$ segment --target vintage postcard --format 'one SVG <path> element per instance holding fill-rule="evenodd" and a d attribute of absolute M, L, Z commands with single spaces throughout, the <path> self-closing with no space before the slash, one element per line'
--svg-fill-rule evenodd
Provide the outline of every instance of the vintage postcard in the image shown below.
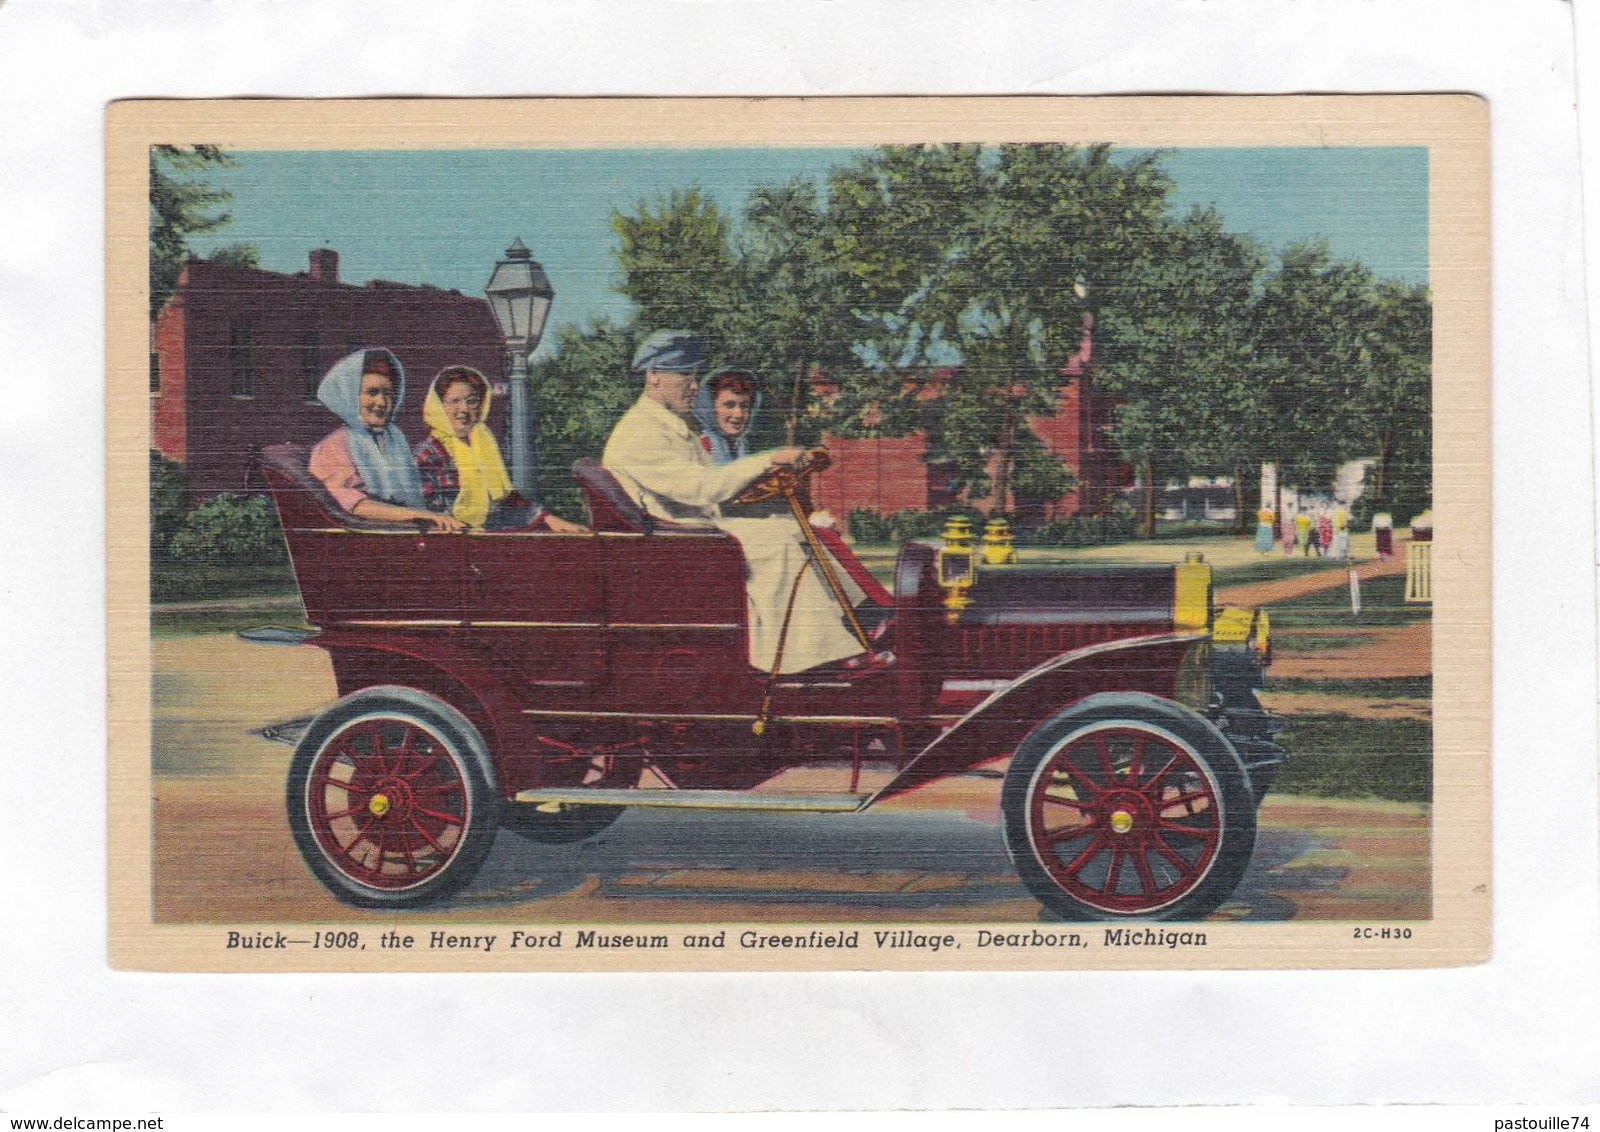
<path fill-rule="evenodd" d="M 111 959 L 127 969 L 461 971 L 1422 967 L 1473 964 L 1489 956 L 1488 113 L 1471 96 L 127 102 L 107 117 Z"/>

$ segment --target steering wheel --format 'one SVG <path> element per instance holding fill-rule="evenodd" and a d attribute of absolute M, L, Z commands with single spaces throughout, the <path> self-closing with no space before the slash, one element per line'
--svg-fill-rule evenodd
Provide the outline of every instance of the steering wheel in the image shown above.
<path fill-rule="evenodd" d="M 794 466 L 774 466 L 755 480 L 731 501 L 736 504 L 747 505 L 766 501 L 795 490 L 806 479 L 830 466 L 831 459 L 826 449 L 820 447 L 808 450 Z"/>

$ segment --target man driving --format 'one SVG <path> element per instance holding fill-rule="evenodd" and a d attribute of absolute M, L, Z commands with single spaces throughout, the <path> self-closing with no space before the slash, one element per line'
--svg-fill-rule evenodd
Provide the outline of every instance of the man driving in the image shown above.
<path fill-rule="evenodd" d="M 891 653 L 868 654 L 844 623 L 841 609 L 815 565 L 808 565 L 808 549 L 796 521 L 781 514 L 762 518 L 725 518 L 720 507 L 773 467 L 793 467 L 804 455 L 804 448 L 785 447 L 714 465 L 690 420 L 704 354 L 704 341 L 686 331 L 665 330 L 649 335 L 636 351 L 630 368 L 644 379 L 643 394 L 619 419 L 604 450 L 602 464 L 646 511 L 662 519 L 712 524 L 738 540 L 746 560 L 750 664 L 763 672 L 790 674 L 845 660 L 840 670 L 859 677 L 881 669 L 894 661 Z M 860 602 L 864 593 L 846 576 L 841 582 L 849 602 Z M 790 610 L 787 634 L 783 631 L 786 610 Z"/>

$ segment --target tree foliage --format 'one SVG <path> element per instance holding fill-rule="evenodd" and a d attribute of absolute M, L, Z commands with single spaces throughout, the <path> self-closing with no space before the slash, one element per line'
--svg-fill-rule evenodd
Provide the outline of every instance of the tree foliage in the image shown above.
<path fill-rule="evenodd" d="M 1260 408 L 1250 315 L 1263 262 L 1252 241 L 1226 231 L 1216 211 L 1195 209 L 1180 220 L 1163 223 L 1148 239 L 1147 252 L 1120 280 L 1100 319 L 1102 361 L 1095 380 L 1098 390 L 1119 400 L 1111 434 L 1124 460 L 1138 467 L 1144 492 L 1140 526 L 1146 537 L 1152 536 L 1156 485 L 1202 470 L 1236 475 L 1256 461 Z"/>
<path fill-rule="evenodd" d="M 231 214 L 221 209 L 232 200 L 231 194 L 208 185 L 201 176 L 210 169 L 230 167 L 233 160 L 216 146 L 199 145 L 188 148 L 166 145 L 151 146 L 149 172 L 150 216 L 150 316 L 153 320 L 176 287 L 183 264 L 194 256 L 190 238 L 219 230 L 231 222 Z M 215 250 L 210 258 L 237 266 L 256 266 L 257 250 L 251 245 L 234 244 Z"/>
<path fill-rule="evenodd" d="M 715 336 L 734 308 L 734 260 L 729 241 L 729 223 L 715 202 L 705 197 L 697 186 L 682 190 L 673 189 L 667 199 L 639 203 L 636 214 L 613 213 L 612 226 L 619 238 L 618 263 L 623 273 L 617 289 L 634 303 L 640 325 L 657 328 L 676 327 L 697 329 L 702 333 Z"/>
<path fill-rule="evenodd" d="M 1210 208 L 1171 214 L 1172 183 L 1161 152 L 1115 153 L 1109 145 L 971 145 L 879 146 L 835 166 L 822 186 L 805 179 L 754 189 L 737 213 L 727 213 L 694 185 L 615 214 L 620 289 L 635 305 L 633 321 L 562 333 L 555 357 L 538 365 L 542 461 L 556 469 L 602 447 L 611 423 L 638 393 L 626 363 L 639 336 L 663 326 L 682 326 L 708 335 L 712 364 L 743 364 L 762 375 L 769 409 L 757 445 L 816 441 L 824 432 L 859 437 L 926 436 L 928 461 L 949 468 L 957 495 L 1007 512 L 1020 502 L 1055 500 L 1075 486 L 1071 474 L 1032 431 L 1028 421 L 1056 412 L 1086 311 L 1095 315 L 1095 392 L 1116 401 L 1110 440 L 1147 489 L 1141 527 L 1152 534 L 1155 489 L 1194 474 L 1233 476 L 1241 515 L 1246 481 L 1262 461 L 1280 461 L 1285 481 L 1324 490 L 1341 461 L 1373 455 L 1378 495 L 1394 510 L 1426 505 L 1431 477 L 1429 420 L 1431 307 L 1426 288 L 1375 280 L 1364 265 L 1333 260 L 1325 243 L 1291 244 L 1268 271 L 1267 254 Z"/>
<path fill-rule="evenodd" d="M 1077 348 L 1084 280 L 1114 301 L 1148 256 L 1152 239 L 1161 229 L 1171 184 L 1156 152 L 1114 161 L 1110 146 L 1008 145 L 990 149 L 971 145 L 884 147 L 837 171 L 830 181 L 839 229 L 836 238 L 856 282 L 853 299 L 874 329 L 866 344 L 874 365 L 840 405 L 845 421 L 891 433 L 927 428 L 931 458 L 953 466 L 956 486 L 972 498 L 990 498 L 997 510 L 1011 510 L 1019 476 L 1046 499 L 1061 495 L 1072 480 L 1029 431 L 1028 418 L 1055 412 L 1064 382 L 1060 369 Z"/>
<path fill-rule="evenodd" d="M 187 475 L 181 464 L 151 449 L 149 470 L 151 554 L 156 557 L 164 555 L 172 539 L 182 527 L 186 513 L 188 490 Z"/>
<path fill-rule="evenodd" d="M 1375 292 L 1369 364 L 1361 390 L 1363 453 L 1375 457 L 1369 492 L 1372 510 L 1390 510 L 1401 523 L 1432 506 L 1432 303 L 1427 287 L 1390 280 L 1379 283 Z"/>
<path fill-rule="evenodd" d="M 561 328 L 553 356 L 534 362 L 531 373 L 538 442 L 537 457 L 541 502 L 557 513 L 570 516 L 583 515 L 583 503 L 570 471 L 575 461 L 584 457 L 599 458 L 613 426 L 642 391 L 628 369 L 636 345 L 633 327 L 602 320 L 586 332 L 573 325 Z"/>
<path fill-rule="evenodd" d="M 774 443 L 813 443 L 820 439 L 825 411 L 810 398 L 813 374 L 849 376 L 861 367 L 854 351 L 859 322 L 852 307 L 841 298 L 847 281 L 828 241 L 833 224 L 813 181 L 797 179 L 783 186 L 757 187 L 750 196 L 739 235 L 740 314 L 731 334 L 730 351 L 760 367 L 767 377 L 769 439 Z"/>
<path fill-rule="evenodd" d="M 1256 308 L 1257 387 L 1268 432 L 1265 447 L 1281 464 L 1283 481 L 1315 490 L 1327 487 L 1340 463 L 1359 455 L 1366 378 L 1371 366 L 1374 327 L 1373 274 L 1359 263 L 1332 261 L 1325 241 L 1291 245 L 1283 251 L 1279 267 L 1266 277 Z"/>

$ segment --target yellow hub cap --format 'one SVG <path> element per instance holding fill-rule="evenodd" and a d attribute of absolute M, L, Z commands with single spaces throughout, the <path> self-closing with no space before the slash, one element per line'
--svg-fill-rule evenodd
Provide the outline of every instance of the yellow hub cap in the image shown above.
<path fill-rule="evenodd" d="M 369 802 L 369 810 L 374 816 L 381 817 L 385 815 L 390 809 L 390 803 L 388 798 L 382 794 L 375 794 Z"/>
<path fill-rule="evenodd" d="M 1118 834 L 1126 834 L 1133 828 L 1134 820 L 1131 814 L 1124 810 L 1117 810 L 1110 816 L 1110 825 L 1113 831 Z"/>

